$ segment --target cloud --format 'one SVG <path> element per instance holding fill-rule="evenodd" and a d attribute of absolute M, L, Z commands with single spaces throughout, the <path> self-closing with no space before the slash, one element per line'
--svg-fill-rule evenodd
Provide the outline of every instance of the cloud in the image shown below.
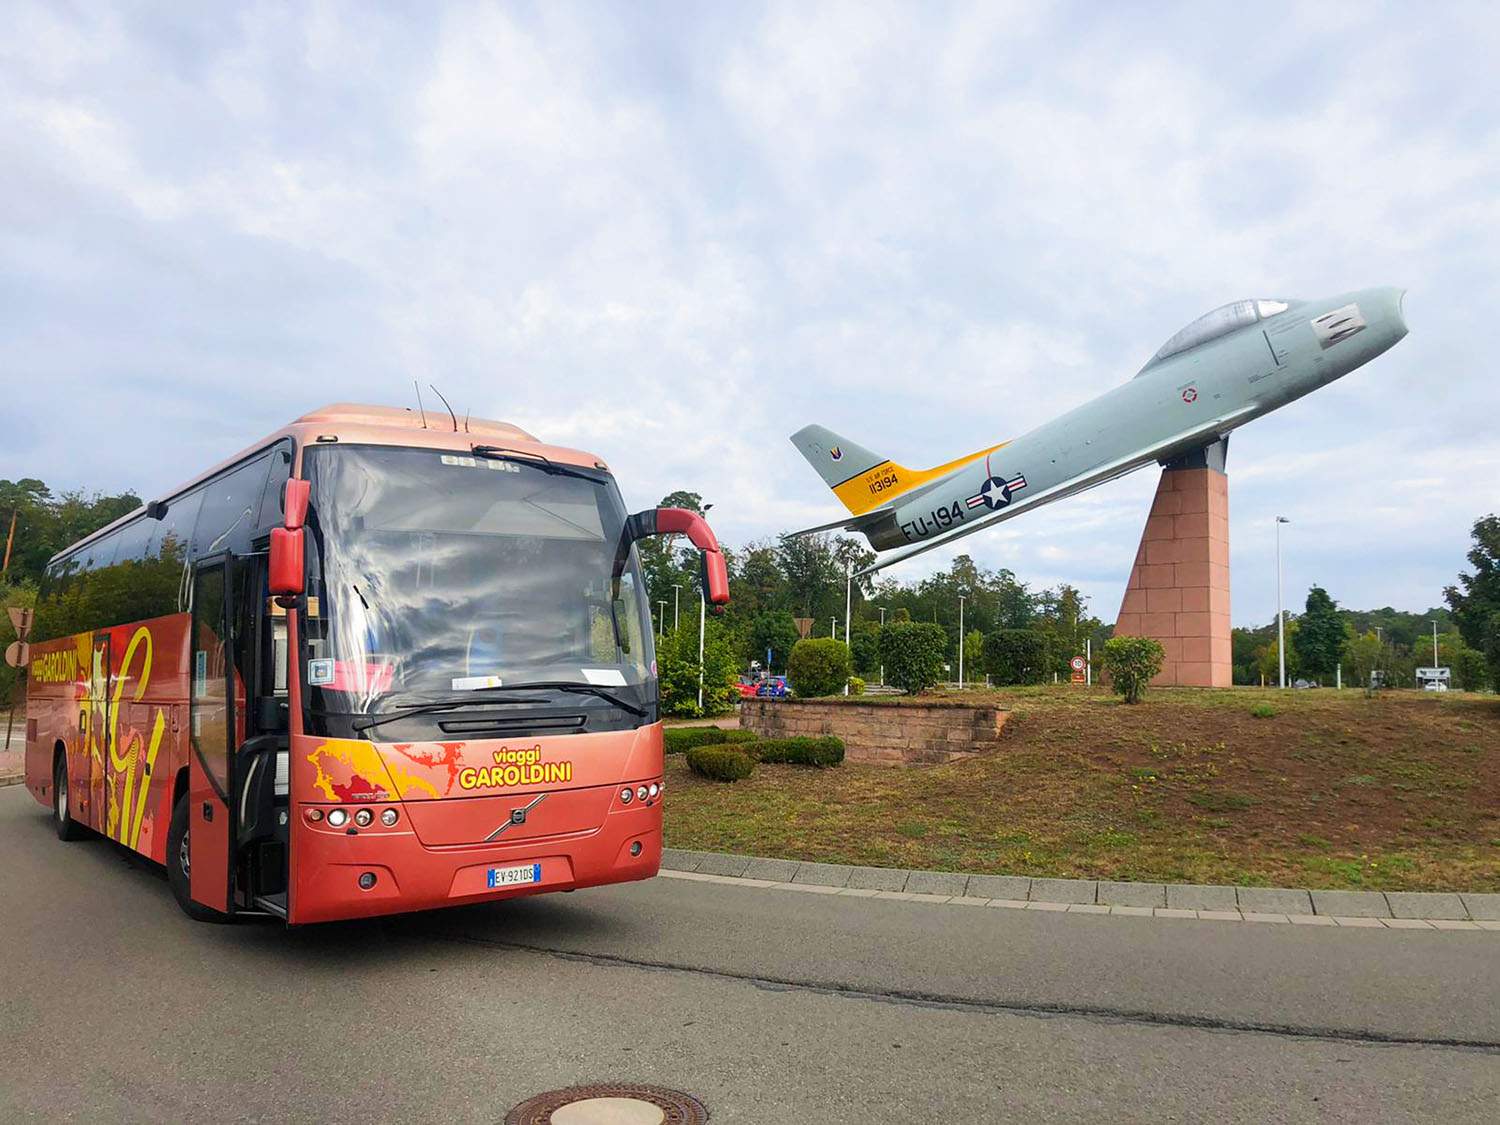
<path fill-rule="evenodd" d="M 1462 565 L 1469 523 L 1494 504 L 1478 484 L 1500 459 L 1490 310 L 1500 297 L 1500 131 L 1495 114 L 1500 18 L 1476 5 L 1419 28 L 1379 7 L 1261 6 L 1252 21 L 1214 6 L 1078 10 L 1030 5 L 772 5 L 755 9 L 455 4 L 407 11 L 330 3 L 217 14 L 15 5 L 0 60 L 0 326 L 10 439 L 0 453 L 0 476 L 40 475 L 60 485 L 161 491 L 322 401 L 411 402 L 413 380 L 436 383 L 457 406 L 603 455 L 637 506 L 679 487 L 704 493 L 728 543 L 832 519 L 837 508 L 785 437 L 812 419 L 918 467 L 1022 432 L 1128 378 L 1163 339 L 1204 309 L 1246 294 L 1315 295 L 1368 284 L 1407 284 L 1411 338 L 1370 368 L 1236 434 L 1231 459 L 1236 621 L 1269 620 L 1275 596 L 1263 580 L 1271 515 L 1289 514 L 1288 588 L 1320 576 L 1344 603 L 1429 606 Z M 1106 617 L 1116 608 L 1154 482 L 1145 472 L 964 540 L 956 549 L 1035 584 L 1077 583 Z M 952 549 L 902 566 L 903 577 L 946 564 Z"/>

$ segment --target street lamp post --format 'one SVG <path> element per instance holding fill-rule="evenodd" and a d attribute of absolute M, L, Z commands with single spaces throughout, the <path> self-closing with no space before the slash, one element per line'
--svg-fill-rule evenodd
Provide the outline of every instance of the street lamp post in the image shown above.
<path fill-rule="evenodd" d="M 846 561 L 846 596 L 845 619 L 845 644 L 850 645 L 850 629 L 852 594 L 852 561 Z M 849 693 L 849 686 L 847 680 L 843 692 L 847 697 Z"/>
<path fill-rule="evenodd" d="M 880 615 L 880 626 L 883 631 L 886 610 L 885 607 L 878 607 Z M 882 661 L 879 666 L 880 678 L 880 685 L 884 688 L 884 670 Z"/>
<path fill-rule="evenodd" d="M 1290 522 L 1287 518 L 1279 515 L 1276 518 L 1276 549 L 1278 630 L 1279 685 L 1283 690 L 1286 686 L 1285 659 L 1284 616 L 1282 605 L 1282 575 L 1280 541 L 1280 526 Z"/>
<path fill-rule="evenodd" d="M 699 673 L 698 682 L 697 704 L 700 714 L 703 706 L 705 633 L 706 615 L 706 591 L 700 595 L 700 622 L 698 652 Z"/>
<path fill-rule="evenodd" d="M 674 632 L 680 627 L 680 596 L 681 584 L 673 584 L 674 594 Z"/>
<path fill-rule="evenodd" d="M 659 611 L 658 620 L 659 627 L 658 632 L 659 637 L 664 638 L 664 611 L 666 600 L 658 600 Z"/>
<path fill-rule="evenodd" d="M 960 595 L 959 642 L 958 662 L 959 674 L 959 685 L 961 691 L 964 686 L 964 652 L 965 644 L 964 621 L 965 596 Z"/>
<path fill-rule="evenodd" d="M 1435 669 L 1439 664 L 1438 635 L 1437 631 L 1438 625 L 1435 619 L 1432 621 L 1433 637 L 1433 665 Z"/>

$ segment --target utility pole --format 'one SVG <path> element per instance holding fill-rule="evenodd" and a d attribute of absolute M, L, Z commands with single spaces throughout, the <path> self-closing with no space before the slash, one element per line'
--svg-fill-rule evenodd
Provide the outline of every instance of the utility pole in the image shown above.
<path fill-rule="evenodd" d="M 1284 615 L 1282 597 L 1282 574 L 1280 540 L 1280 526 L 1290 522 L 1287 518 L 1279 515 L 1276 518 L 1276 558 L 1277 580 L 1277 618 L 1279 674 L 1279 688 L 1286 688 Z"/>
<path fill-rule="evenodd" d="M 960 608 L 959 623 L 959 646 L 958 659 L 959 685 L 961 691 L 964 686 L 964 655 L 965 641 L 964 622 L 965 596 L 959 595 Z"/>

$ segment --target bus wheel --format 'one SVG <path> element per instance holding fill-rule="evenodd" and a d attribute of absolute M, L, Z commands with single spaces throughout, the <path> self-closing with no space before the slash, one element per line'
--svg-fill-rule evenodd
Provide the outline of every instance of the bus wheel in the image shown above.
<path fill-rule="evenodd" d="M 185 792 L 174 805 L 167 841 L 166 863 L 170 888 L 177 903 L 185 914 L 197 921 L 216 922 L 228 922 L 229 916 L 192 900 L 190 890 L 190 868 L 189 801 Z"/>
<path fill-rule="evenodd" d="M 54 823 L 58 838 L 65 841 L 79 840 L 84 834 L 84 827 L 71 817 L 70 797 L 66 759 L 60 754 L 55 767 L 53 801 Z"/>

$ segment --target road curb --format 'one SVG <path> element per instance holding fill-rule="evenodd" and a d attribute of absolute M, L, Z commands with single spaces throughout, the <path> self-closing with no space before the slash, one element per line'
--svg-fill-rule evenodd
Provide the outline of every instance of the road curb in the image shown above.
<path fill-rule="evenodd" d="M 8 773 L 0 774 L 0 788 L 24 784 L 25 778 L 23 772 Z"/>
<path fill-rule="evenodd" d="M 1270 921 L 1309 925 L 1383 925 L 1389 919 L 1402 929 L 1409 920 L 1424 923 L 1420 928 L 1463 929 L 1500 929 L 1500 894 L 1334 891 L 1044 878 L 865 867 L 664 848 L 661 866 L 665 870 L 728 883 L 751 879 L 777 886 L 883 897 L 934 899 L 1030 908 L 1225 920 Z"/>

